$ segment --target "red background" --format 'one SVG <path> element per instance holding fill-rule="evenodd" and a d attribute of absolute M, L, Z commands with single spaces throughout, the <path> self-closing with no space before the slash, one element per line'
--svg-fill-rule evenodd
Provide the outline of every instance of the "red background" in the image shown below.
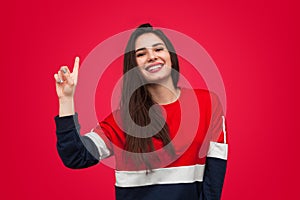
<path fill-rule="evenodd" d="M 300 176 L 298 172 L 299 113 L 299 85 L 296 80 L 299 74 L 299 7 L 296 1 L 264 1 L 260 0 L 246 1 L 202 1 L 197 0 L 173 1 L 109 1 L 105 2 L 97 1 L 78 3 L 71 1 L 53 1 L 12 1 L 1 4 L 1 93 L 1 186 L 0 199 L 87 199 L 105 199 L 110 200 L 114 198 L 114 171 L 103 164 L 84 170 L 71 170 L 64 167 L 57 154 L 55 144 L 55 126 L 53 118 L 58 112 L 58 105 L 53 76 L 62 64 L 72 66 L 74 56 L 79 55 L 83 60 L 94 47 L 112 35 L 135 27 L 142 23 L 149 22 L 156 26 L 177 30 L 193 38 L 205 48 L 217 65 L 223 77 L 227 94 L 227 123 L 230 136 L 230 149 L 228 166 L 222 199 L 273 199 L 296 199 Z"/>

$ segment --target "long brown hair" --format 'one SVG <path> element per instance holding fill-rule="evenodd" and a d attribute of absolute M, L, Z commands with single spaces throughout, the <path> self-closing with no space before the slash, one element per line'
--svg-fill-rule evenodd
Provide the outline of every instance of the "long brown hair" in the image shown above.
<path fill-rule="evenodd" d="M 135 50 L 135 43 L 137 38 L 141 35 L 147 33 L 152 33 L 159 37 L 165 44 L 170 54 L 172 66 L 171 78 L 176 89 L 179 77 L 179 65 L 177 55 L 171 42 L 161 30 L 155 29 L 149 24 L 142 24 L 132 33 L 126 47 L 123 66 L 123 75 L 124 73 L 123 83 L 121 105 L 121 117 L 126 136 L 125 149 L 126 151 L 136 153 L 133 159 L 137 165 L 144 164 L 147 169 L 152 169 L 150 158 L 146 157 L 144 153 L 155 151 L 154 146 L 152 141 L 152 137 L 160 139 L 165 147 L 169 147 L 165 150 L 173 155 L 175 153 L 172 145 L 168 145 L 171 140 L 169 134 L 169 128 L 167 124 L 162 124 L 164 120 L 162 113 L 158 106 L 151 107 L 156 104 L 155 103 L 152 98 L 150 93 L 147 89 L 147 83 L 141 74 L 136 70 L 128 76 L 125 74 L 137 66 Z M 136 132 L 134 124 L 143 127 L 144 127 L 150 124 L 150 120 L 153 125 L 151 131 L 156 131 L 156 135 L 150 136 L 146 136 L 150 133 L 140 133 L 141 137 L 139 137 L 132 133 Z M 149 112 L 150 106 L 153 114 L 150 119 Z M 161 130 L 157 131 L 155 127 L 163 127 Z M 129 112 L 130 118 L 128 115 Z"/>

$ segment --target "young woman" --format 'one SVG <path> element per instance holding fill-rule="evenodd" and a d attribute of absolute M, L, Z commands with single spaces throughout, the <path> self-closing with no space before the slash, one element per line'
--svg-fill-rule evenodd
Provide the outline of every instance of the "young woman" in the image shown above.
<path fill-rule="evenodd" d="M 70 168 L 86 168 L 94 165 L 104 158 L 114 155 L 116 162 L 116 200 L 179 200 L 220 199 L 226 169 L 227 151 L 225 122 L 220 102 L 215 94 L 206 90 L 196 89 L 195 90 L 178 87 L 179 73 L 179 64 L 175 50 L 171 42 L 161 30 L 155 29 L 149 24 L 143 24 L 133 32 L 128 42 L 124 56 L 122 97 L 119 109 L 113 112 L 104 120 L 100 122 L 91 132 L 81 136 L 79 130 L 78 114 L 74 111 L 74 94 L 78 76 L 79 58 L 75 59 L 74 68 L 72 74 L 65 65 L 55 75 L 57 93 L 59 100 L 59 116 L 55 117 L 57 129 L 57 148 L 64 165 Z M 202 157 L 199 152 L 204 149 L 206 155 Z"/>

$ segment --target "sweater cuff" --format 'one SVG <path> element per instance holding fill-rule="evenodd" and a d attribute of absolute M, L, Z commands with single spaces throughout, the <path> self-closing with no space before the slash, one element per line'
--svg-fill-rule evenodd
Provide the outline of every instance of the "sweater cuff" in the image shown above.
<path fill-rule="evenodd" d="M 80 127 L 78 119 L 78 113 L 73 114 L 75 115 L 65 116 L 63 117 L 55 116 L 56 130 L 59 132 L 67 131 L 75 128 L 79 128 Z"/>

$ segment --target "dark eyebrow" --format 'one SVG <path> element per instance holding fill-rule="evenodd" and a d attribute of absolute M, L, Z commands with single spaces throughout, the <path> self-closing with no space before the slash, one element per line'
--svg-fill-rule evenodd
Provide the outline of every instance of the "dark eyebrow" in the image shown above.
<path fill-rule="evenodd" d="M 155 43 L 157 44 L 153 44 L 152 47 L 154 47 L 160 45 L 165 45 L 162 43 Z M 140 48 L 134 51 L 136 52 L 147 49 L 144 47 L 142 48 Z"/>

